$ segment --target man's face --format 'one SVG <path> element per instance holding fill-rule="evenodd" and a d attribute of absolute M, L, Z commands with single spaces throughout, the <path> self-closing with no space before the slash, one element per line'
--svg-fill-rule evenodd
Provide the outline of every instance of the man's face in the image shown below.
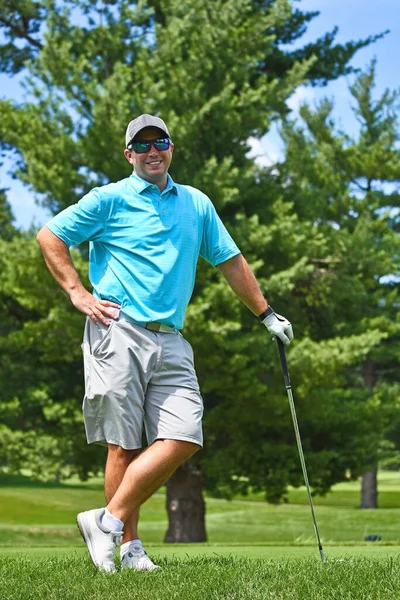
<path fill-rule="evenodd" d="M 171 163 L 174 146 L 171 141 L 169 150 L 159 151 L 152 145 L 149 151 L 143 154 L 138 154 L 131 150 L 126 149 L 124 152 L 126 158 L 133 166 L 136 174 L 144 180 L 157 184 L 166 182 L 168 169 Z M 145 128 L 137 134 L 134 141 L 152 140 L 159 138 L 163 138 L 167 137 L 165 133 L 156 128 Z"/>

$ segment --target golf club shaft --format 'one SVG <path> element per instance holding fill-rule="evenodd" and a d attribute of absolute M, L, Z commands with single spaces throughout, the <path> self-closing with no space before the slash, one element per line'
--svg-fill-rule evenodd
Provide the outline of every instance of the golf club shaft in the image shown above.
<path fill-rule="evenodd" d="M 285 384 L 289 401 L 289 404 L 293 422 L 297 444 L 301 465 L 305 482 L 310 505 L 313 521 L 315 533 L 317 540 L 321 559 L 323 563 L 326 561 L 322 546 L 318 528 L 316 520 L 313 502 L 309 482 L 302 445 L 298 424 L 294 402 L 289 374 L 287 364 L 286 356 L 283 342 L 278 338 L 276 338 L 278 345 L 278 347 Z"/>

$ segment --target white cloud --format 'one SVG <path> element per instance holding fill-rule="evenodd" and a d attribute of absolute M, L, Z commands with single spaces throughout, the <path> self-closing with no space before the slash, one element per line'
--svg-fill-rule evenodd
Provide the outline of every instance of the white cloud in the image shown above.
<path fill-rule="evenodd" d="M 268 136 L 265 136 L 260 140 L 251 136 L 247 141 L 251 148 L 251 149 L 247 155 L 250 158 L 254 158 L 257 165 L 261 167 L 268 167 L 274 165 L 277 161 L 279 157 L 279 149 L 277 145 L 276 145 L 268 139 Z"/>
<path fill-rule="evenodd" d="M 299 86 L 295 91 L 289 98 L 287 103 L 290 109 L 297 113 L 299 112 L 300 106 L 304 103 L 308 103 L 315 99 L 315 93 L 314 89 L 309 87 L 303 86 Z"/>

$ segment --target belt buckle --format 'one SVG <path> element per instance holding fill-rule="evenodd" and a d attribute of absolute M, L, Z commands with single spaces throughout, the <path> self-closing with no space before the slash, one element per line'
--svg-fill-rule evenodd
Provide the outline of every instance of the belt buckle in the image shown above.
<path fill-rule="evenodd" d="M 150 322 L 146 324 L 145 328 L 152 331 L 160 331 L 161 325 L 160 323 L 156 322 Z"/>

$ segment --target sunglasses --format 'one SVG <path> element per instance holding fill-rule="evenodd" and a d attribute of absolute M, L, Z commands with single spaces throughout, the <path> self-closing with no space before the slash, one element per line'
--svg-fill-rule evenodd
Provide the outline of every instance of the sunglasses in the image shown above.
<path fill-rule="evenodd" d="M 141 154 L 149 152 L 152 146 L 158 151 L 164 151 L 169 149 L 171 140 L 168 138 L 155 138 L 157 139 L 134 141 L 130 142 L 127 146 L 128 150 L 133 150 L 137 154 Z"/>

